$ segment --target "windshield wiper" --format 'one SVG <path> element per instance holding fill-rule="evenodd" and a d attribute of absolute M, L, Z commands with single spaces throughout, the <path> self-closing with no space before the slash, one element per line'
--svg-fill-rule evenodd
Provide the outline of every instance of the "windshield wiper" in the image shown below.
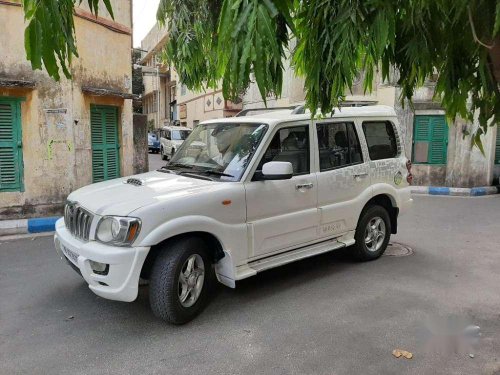
<path fill-rule="evenodd" d="M 214 170 L 201 170 L 200 172 L 211 175 L 221 176 L 226 177 L 230 177 L 234 178 L 234 176 L 233 175 L 218 171 Z"/>
<path fill-rule="evenodd" d="M 167 167 L 169 166 L 164 165 L 166 166 L 163 166 L 156 170 L 159 172 L 166 173 L 175 173 Z"/>
<path fill-rule="evenodd" d="M 188 164 L 178 163 L 171 163 L 164 166 L 165 167 L 171 167 L 182 168 L 193 169 L 193 166 Z"/>

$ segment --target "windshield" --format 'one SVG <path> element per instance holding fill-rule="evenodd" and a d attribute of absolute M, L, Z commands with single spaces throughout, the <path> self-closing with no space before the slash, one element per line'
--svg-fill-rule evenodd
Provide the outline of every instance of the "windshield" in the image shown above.
<path fill-rule="evenodd" d="M 157 140 L 157 135 L 153 134 L 148 134 L 148 138 L 150 141 L 154 141 Z"/>
<path fill-rule="evenodd" d="M 171 139 L 174 140 L 183 140 L 187 139 L 187 138 L 191 132 L 192 131 L 186 130 L 173 130 L 171 134 Z"/>
<path fill-rule="evenodd" d="M 183 169 L 192 174 L 204 174 L 225 181 L 239 181 L 259 144 L 268 126 L 261 124 L 227 123 L 216 123 L 214 124 L 205 124 L 197 126 L 175 154 L 166 167 Z"/>

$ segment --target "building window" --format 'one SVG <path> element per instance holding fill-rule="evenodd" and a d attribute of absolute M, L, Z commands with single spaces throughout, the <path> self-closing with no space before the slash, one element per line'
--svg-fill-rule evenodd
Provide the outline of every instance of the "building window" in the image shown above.
<path fill-rule="evenodd" d="M 496 143 L 495 150 L 495 164 L 500 164 L 500 125 L 497 125 Z"/>
<path fill-rule="evenodd" d="M 371 160 L 379 160 L 393 158 L 398 155 L 398 142 L 393 124 L 388 121 L 365 121 L 362 125 L 368 148 L 369 154 Z"/>
<path fill-rule="evenodd" d="M 437 115 L 416 115 L 414 123 L 413 150 L 413 156 L 412 158 L 414 163 L 424 164 L 439 165 L 446 164 L 447 160 L 448 128 L 445 116 Z"/>
<path fill-rule="evenodd" d="M 23 191 L 23 174 L 21 120 L 21 107 L 19 99 L 4 97 L 0 97 L 0 192 L 15 191 Z"/>
<path fill-rule="evenodd" d="M 182 96 L 186 95 L 187 90 L 187 86 L 183 84 L 181 86 L 180 95 Z"/>
<path fill-rule="evenodd" d="M 118 107 L 91 105 L 91 136 L 92 158 L 92 174 L 94 183 L 120 177 L 120 168 L 118 124 Z"/>

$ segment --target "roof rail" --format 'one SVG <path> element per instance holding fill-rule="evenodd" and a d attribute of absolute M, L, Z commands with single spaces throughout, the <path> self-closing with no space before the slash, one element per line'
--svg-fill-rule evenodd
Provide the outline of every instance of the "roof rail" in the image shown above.
<path fill-rule="evenodd" d="M 340 107 L 360 107 L 376 105 L 377 103 L 377 101 L 344 101 L 340 103 Z"/>
<path fill-rule="evenodd" d="M 260 113 L 277 111 L 282 110 L 291 110 L 291 114 L 302 114 L 304 110 L 304 106 L 302 105 L 290 105 L 292 106 L 276 107 L 267 107 L 251 108 L 245 109 L 239 112 L 234 116 L 237 117 L 242 117 L 254 115 Z M 294 112 L 298 110 L 302 107 L 302 112 Z M 248 113 L 253 113 L 251 112 L 258 112 L 256 113 L 250 114 Z"/>
<path fill-rule="evenodd" d="M 298 115 L 306 113 L 306 108 L 304 104 L 299 105 L 295 105 L 278 107 L 266 107 L 250 108 L 242 110 L 235 115 L 235 117 L 240 117 L 251 116 L 260 113 L 271 112 L 281 110 L 291 110 L 290 114 Z M 342 107 L 360 107 L 376 105 L 378 101 L 342 101 L 339 106 Z M 255 111 L 257 113 L 251 113 Z"/>

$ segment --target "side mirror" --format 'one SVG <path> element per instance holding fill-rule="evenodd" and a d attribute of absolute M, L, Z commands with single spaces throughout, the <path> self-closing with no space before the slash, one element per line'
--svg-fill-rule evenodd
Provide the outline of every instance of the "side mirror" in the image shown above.
<path fill-rule="evenodd" d="M 272 161 L 264 164 L 262 168 L 262 172 L 260 176 L 259 175 L 259 180 L 283 180 L 292 178 L 293 174 L 293 165 L 289 162 Z"/>

